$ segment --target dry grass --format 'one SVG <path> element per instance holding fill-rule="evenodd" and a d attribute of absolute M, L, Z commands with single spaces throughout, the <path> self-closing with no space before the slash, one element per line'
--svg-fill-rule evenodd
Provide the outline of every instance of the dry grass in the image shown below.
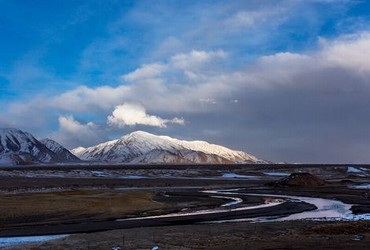
<path fill-rule="evenodd" d="M 12 194 L 0 194 L 0 225 L 19 224 L 41 222 L 47 221 L 49 222 L 61 220 L 86 219 L 86 218 L 101 219 L 117 218 L 126 216 L 131 214 L 135 214 L 163 207 L 161 203 L 153 201 L 153 193 L 140 191 L 133 191 L 125 192 L 106 190 L 79 190 L 73 191 L 42 193 Z"/>

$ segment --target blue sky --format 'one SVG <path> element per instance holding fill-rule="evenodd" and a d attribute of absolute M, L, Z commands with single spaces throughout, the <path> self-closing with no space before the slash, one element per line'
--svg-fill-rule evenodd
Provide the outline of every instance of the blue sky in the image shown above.
<path fill-rule="evenodd" d="M 39 137 L 52 137 L 68 147 L 88 146 L 129 133 L 138 129 L 185 139 L 201 139 L 246 151 L 271 161 L 310 162 L 370 162 L 370 137 L 368 130 L 370 123 L 370 92 L 369 88 L 370 62 L 366 55 L 370 53 L 370 1 L 324 0 L 187 1 L 165 0 L 138 1 L 18 0 L 0 0 L 0 106 L 0 126 L 24 129 Z"/>

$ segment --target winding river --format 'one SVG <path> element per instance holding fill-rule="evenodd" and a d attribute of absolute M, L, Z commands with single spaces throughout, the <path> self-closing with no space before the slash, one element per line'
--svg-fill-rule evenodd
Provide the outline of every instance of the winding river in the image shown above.
<path fill-rule="evenodd" d="M 215 223 L 236 222 L 246 221 L 251 222 L 265 222 L 282 221 L 307 219 L 316 220 L 370 220 L 370 214 L 354 215 L 351 211 L 352 205 L 347 204 L 337 200 L 329 199 L 286 195 L 266 194 L 246 193 L 240 192 L 240 189 L 230 189 L 226 190 L 213 190 L 203 191 L 204 193 L 213 194 L 209 197 L 227 200 L 230 201 L 217 208 L 204 210 L 190 211 L 186 211 L 161 215 L 140 217 L 125 219 L 119 219 L 116 221 L 144 220 L 166 218 L 178 217 L 178 218 L 197 215 L 201 215 L 225 213 L 240 211 L 252 210 L 276 206 L 286 202 L 303 202 L 313 205 L 317 208 L 310 211 L 306 211 L 283 216 L 269 216 L 249 218 L 244 218 L 210 221 Z M 243 205 L 243 200 L 240 196 L 250 196 L 269 197 L 264 204 L 249 206 Z"/>
<path fill-rule="evenodd" d="M 291 215 L 280 217 L 262 217 L 241 219 L 225 220 L 217 221 L 218 223 L 227 222 L 240 222 L 242 221 L 259 222 L 286 221 L 293 220 L 311 219 L 314 220 L 345 220 L 349 221 L 362 220 L 370 220 L 370 214 L 362 214 L 356 215 L 352 213 L 351 209 L 352 205 L 347 204 L 337 200 L 329 199 L 286 195 L 266 194 L 244 193 L 240 193 L 238 189 L 231 190 L 225 190 L 205 191 L 211 193 L 229 195 L 237 195 L 266 197 L 270 197 L 284 199 L 285 201 L 296 202 L 303 202 L 314 205 L 317 208 L 314 210 L 291 214 Z"/>

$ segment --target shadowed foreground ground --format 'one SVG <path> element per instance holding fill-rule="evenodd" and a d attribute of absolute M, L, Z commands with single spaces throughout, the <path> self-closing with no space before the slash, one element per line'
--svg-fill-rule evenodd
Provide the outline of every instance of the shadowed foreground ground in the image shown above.
<path fill-rule="evenodd" d="M 342 223 L 323 223 L 308 221 L 296 221 L 294 222 L 264 223 L 254 224 L 248 223 L 208 224 L 162 227 L 140 228 L 102 232 L 97 233 L 73 235 L 67 238 L 45 243 L 44 244 L 25 247 L 14 247 L 10 249 L 84 249 L 110 249 L 114 246 L 119 246 L 123 249 L 150 249 L 154 246 L 159 246 L 161 250 L 166 249 L 236 249 L 368 249 L 370 242 L 370 223 L 360 222 Z"/>

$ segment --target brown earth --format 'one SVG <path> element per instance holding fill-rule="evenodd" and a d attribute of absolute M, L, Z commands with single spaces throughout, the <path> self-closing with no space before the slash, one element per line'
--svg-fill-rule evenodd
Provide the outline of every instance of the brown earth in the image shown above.
<path fill-rule="evenodd" d="M 289 176 L 282 179 L 275 183 L 275 185 L 280 186 L 289 186 L 308 187 L 314 187 L 323 186 L 327 183 L 322 179 L 309 173 L 293 173 L 289 175 Z"/>
<path fill-rule="evenodd" d="M 130 250 L 152 249 L 154 246 L 158 246 L 161 250 L 167 250 L 180 249 L 184 250 L 195 249 L 210 249 L 214 250 L 229 249 L 237 250 L 242 249 L 351 249 L 368 249 L 370 242 L 370 222 L 343 222 L 339 223 L 327 222 L 301 221 L 291 221 L 289 222 L 263 223 L 237 223 L 215 224 L 184 225 L 178 226 L 157 227 L 116 230 L 96 233 L 72 235 L 66 238 L 26 247 L 18 247 L 8 248 L 13 250 L 38 249 L 42 250 L 51 249 L 55 250 L 74 249 L 91 249 L 102 250 L 110 249 L 114 246 L 119 246 L 123 249 Z"/>

